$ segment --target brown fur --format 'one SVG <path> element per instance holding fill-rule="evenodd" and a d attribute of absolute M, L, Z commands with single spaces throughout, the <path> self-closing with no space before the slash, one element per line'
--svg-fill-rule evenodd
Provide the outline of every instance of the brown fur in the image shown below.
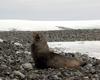
<path fill-rule="evenodd" d="M 80 66 L 81 62 L 75 58 L 67 57 L 63 55 L 56 54 L 52 52 L 51 51 L 51 56 L 52 54 L 51 59 L 48 60 L 48 66 L 54 68 L 78 68 Z"/>
<path fill-rule="evenodd" d="M 48 48 L 47 42 L 43 35 L 35 32 L 33 32 L 33 44 L 31 46 L 32 56 L 35 62 L 35 66 L 38 68 L 76 68 L 80 66 L 81 64 L 81 62 L 75 58 L 68 58 L 65 56 L 57 54 L 54 53 L 49 51 L 49 46 Z"/>

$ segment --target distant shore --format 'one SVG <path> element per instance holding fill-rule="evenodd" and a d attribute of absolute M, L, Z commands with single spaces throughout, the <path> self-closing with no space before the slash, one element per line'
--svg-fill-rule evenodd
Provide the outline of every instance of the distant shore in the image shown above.
<path fill-rule="evenodd" d="M 48 42 L 61 41 L 89 41 L 100 40 L 100 29 L 78 29 L 76 30 L 73 29 L 69 30 L 62 30 L 48 31 L 37 31 L 40 32 L 45 35 L 46 38 Z M 16 31 L 0 31 L 0 38 L 1 38 L 9 40 L 13 38 L 13 40 L 16 36 L 17 37 L 17 39 L 21 40 L 19 39 L 24 38 L 27 42 L 29 38 L 30 41 L 32 41 L 32 36 L 31 38 L 32 34 L 32 31 L 18 31 L 14 30 Z"/>

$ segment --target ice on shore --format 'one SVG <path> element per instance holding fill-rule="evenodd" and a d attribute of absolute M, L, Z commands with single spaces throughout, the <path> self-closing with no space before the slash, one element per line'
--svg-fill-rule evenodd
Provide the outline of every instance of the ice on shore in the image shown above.
<path fill-rule="evenodd" d="M 78 52 L 79 52 L 83 54 L 87 54 L 91 57 L 95 57 L 99 59 L 100 59 L 100 41 L 75 41 L 73 42 L 48 42 L 49 47 L 53 49 L 56 49 L 61 52 L 75 52 L 73 53 Z"/>

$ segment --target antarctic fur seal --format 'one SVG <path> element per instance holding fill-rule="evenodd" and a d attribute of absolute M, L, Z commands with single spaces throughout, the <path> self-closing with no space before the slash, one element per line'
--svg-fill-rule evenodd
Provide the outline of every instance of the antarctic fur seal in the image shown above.
<path fill-rule="evenodd" d="M 46 40 L 45 38 L 41 33 L 37 32 L 33 32 L 33 42 L 31 46 L 32 57 L 33 57 L 35 64 L 36 68 L 44 69 L 45 68 L 77 68 L 82 64 L 81 61 L 76 59 L 77 58 L 72 58 L 64 56 L 65 55 L 60 55 L 50 51 Z"/>

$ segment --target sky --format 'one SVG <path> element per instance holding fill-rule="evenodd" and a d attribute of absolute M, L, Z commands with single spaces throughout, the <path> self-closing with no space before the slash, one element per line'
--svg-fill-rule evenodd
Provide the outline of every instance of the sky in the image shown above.
<path fill-rule="evenodd" d="M 100 18 L 100 0 L 0 0 L 0 19 L 16 19 L 33 20 L 99 20 Z"/>

